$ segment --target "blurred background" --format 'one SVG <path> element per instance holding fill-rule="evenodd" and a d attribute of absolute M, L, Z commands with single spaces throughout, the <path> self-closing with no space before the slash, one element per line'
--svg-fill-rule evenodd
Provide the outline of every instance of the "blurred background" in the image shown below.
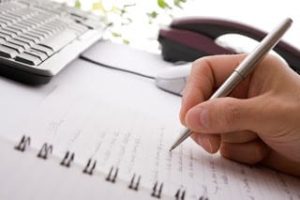
<path fill-rule="evenodd" d="M 261 29 L 265 31 L 270 31 L 282 20 L 287 17 L 291 17 L 294 21 L 293 26 L 284 37 L 286 41 L 297 47 L 300 47 L 300 10 L 297 1 L 293 0 L 279 0 L 275 1 L 267 0 L 253 0 L 249 1 L 231 0 L 227 0 L 223 1 L 219 0 L 56 0 L 79 8 L 93 12 L 100 16 L 107 28 L 105 34 L 105 38 L 115 42 L 124 43 L 137 48 L 155 52 L 159 52 L 159 43 L 156 41 L 159 28 L 167 25 L 175 18 L 191 16 L 206 17 L 213 17 L 226 19 L 244 23 Z M 230 35 L 219 38 L 220 42 L 228 43 L 235 48 L 246 51 L 250 51 L 257 43 L 242 36 Z"/>

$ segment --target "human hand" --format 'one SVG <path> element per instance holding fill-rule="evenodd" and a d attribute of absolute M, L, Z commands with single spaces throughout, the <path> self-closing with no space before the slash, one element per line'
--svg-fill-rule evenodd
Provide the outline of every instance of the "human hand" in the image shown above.
<path fill-rule="evenodd" d="M 267 56 L 255 69 L 249 76 L 238 85 L 228 97 L 220 98 L 207 101 L 213 93 L 225 80 L 232 72 L 240 62 L 244 59 L 245 55 L 222 55 L 202 58 L 194 62 L 193 67 L 184 92 L 180 116 L 181 122 L 192 131 L 192 138 L 209 153 L 214 153 L 220 150 L 221 155 L 229 159 L 243 163 L 250 164 L 254 164 L 261 163 L 270 167 L 293 175 L 300 176 L 300 76 L 290 69 L 285 62 L 274 56 Z"/>

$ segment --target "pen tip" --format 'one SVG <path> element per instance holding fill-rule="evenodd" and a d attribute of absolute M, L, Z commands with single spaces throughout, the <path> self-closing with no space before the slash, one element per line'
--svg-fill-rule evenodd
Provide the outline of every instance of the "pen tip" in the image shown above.
<path fill-rule="evenodd" d="M 191 135 L 191 131 L 187 129 L 186 129 L 175 142 L 171 147 L 169 150 L 169 152 L 170 152 L 183 142 L 183 141 Z"/>
<path fill-rule="evenodd" d="M 171 151 L 175 149 L 177 145 L 175 144 L 171 146 L 169 150 L 169 152 L 173 152 Z"/>

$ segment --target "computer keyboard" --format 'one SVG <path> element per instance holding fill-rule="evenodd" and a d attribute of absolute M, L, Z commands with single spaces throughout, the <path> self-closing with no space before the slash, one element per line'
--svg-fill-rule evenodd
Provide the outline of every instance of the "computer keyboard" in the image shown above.
<path fill-rule="evenodd" d="M 101 38 L 103 30 L 102 24 L 99 17 L 92 14 L 66 5 L 51 1 L 41 0 L 18 0 L 0 1 L 0 73 L 5 76 L 29 83 L 47 83 L 51 78 L 57 74 L 69 63 L 81 54 L 85 50 Z"/>

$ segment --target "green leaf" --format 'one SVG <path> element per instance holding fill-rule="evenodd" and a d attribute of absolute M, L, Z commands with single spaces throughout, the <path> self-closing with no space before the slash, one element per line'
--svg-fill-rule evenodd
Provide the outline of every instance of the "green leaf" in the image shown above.
<path fill-rule="evenodd" d="M 122 35 L 119 33 L 113 32 L 111 33 L 113 37 L 118 38 L 120 38 Z"/>
<path fill-rule="evenodd" d="M 76 0 L 74 7 L 80 9 L 81 8 L 81 4 L 80 0 Z"/>
<path fill-rule="evenodd" d="M 148 17 L 154 19 L 158 16 L 158 13 L 155 11 L 151 11 L 153 12 L 147 13 L 147 15 Z"/>
<path fill-rule="evenodd" d="M 130 44 L 130 41 L 126 39 L 123 39 L 123 43 L 127 45 Z"/>
<path fill-rule="evenodd" d="M 185 1 L 187 0 L 173 0 L 175 6 L 181 8 L 182 8 L 182 4 L 187 2 Z"/>
<path fill-rule="evenodd" d="M 165 9 L 170 9 L 171 8 L 165 0 L 157 0 L 157 3 L 160 8 Z"/>

